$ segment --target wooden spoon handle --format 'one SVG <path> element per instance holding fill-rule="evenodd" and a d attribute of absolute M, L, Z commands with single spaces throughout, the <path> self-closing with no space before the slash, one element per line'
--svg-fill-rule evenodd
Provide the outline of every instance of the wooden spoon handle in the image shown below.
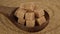
<path fill-rule="evenodd" d="M 12 14 L 11 13 L 17 9 L 17 7 L 12 7 L 0 6 L 0 13 L 2 13 L 8 15 L 8 16 Z"/>

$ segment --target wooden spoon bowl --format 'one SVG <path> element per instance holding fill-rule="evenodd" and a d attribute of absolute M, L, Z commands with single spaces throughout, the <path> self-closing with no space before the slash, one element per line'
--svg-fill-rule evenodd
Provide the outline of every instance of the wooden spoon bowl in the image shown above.
<path fill-rule="evenodd" d="M 41 26 L 38 25 L 38 26 L 35 26 L 36 27 L 29 28 L 21 24 L 20 24 L 17 22 L 18 19 L 16 16 L 14 16 L 15 11 L 18 9 L 18 7 L 17 8 L 16 7 L 15 8 L 12 8 L 12 7 L 4 7 L 2 10 L 5 10 L 4 8 L 12 8 L 11 10 L 12 10 L 11 13 L 9 14 L 9 12 L 5 13 L 0 11 L 0 13 L 3 13 L 8 18 L 12 21 L 13 24 L 15 24 L 17 28 L 17 27 L 23 30 L 28 32 L 37 32 L 43 30 L 48 24 L 49 23 L 49 14 L 44 9 L 45 15 L 44 15 L 46 19 L 46 22 L 41 25 Z M 0 8 L 0 10 L 2 9 Z M 6 9 L 6 10 L 8 10 Z M 13 10 L 12 10 L 13 9 Z M 36 25 L 37 25 L 37 24 Z"/>

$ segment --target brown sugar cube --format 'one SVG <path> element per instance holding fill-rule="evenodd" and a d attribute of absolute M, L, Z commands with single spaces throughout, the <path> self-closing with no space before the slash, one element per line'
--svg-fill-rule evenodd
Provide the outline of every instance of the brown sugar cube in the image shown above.
<path fill-rule="evenodd" d="M 26 3 L 25 5 L 25 9 L 33 11 L 35 6 L 34 3 Z"/>
<path fill-rule="evenodd" d="M 25 21 L 24 19 L 18 19 L 18 23 L 24 25 Z"/>
<path fill-rule="evenodd" d="M 25 10 L 19 8 L 15 13 L 15 14 L 19 19 L 22 18 L 23 19 L 26 12 Z"/>
<path fill-rule="evenodd" d="M 34 27 L 35 25 L 35 20 L 26 20 L 26 27 Z"/>
<path fill-rule="evenodd" d="M 45 21 L 46 23 L 46 20 L 44 16 L 42 16 L 42 17 L 37 19 L 37 22 L 40 24 L 38 25 L 42 25 Z"/>
<path fill-rule="evenodd" d="M 34 12 L 27 12 L 25 15 L 25 19 L 28 20 L 34 20 Z"/>
<path fill-rule="evenodd" d="M 26 12 L 25 10 L 19 8 L 15 13 L 14 15 L 17 16 L 18 20 L 18 23 L 23 24 L 24 24 L 25 20 L 23 19 Z"/>
<path fill-rule="evenodd" d="M 43 16 L 44 14 L 44 13 L 43 9 L 36 9 L 38 10 L 34 10 L 36 16 L 39 17 Z"/>

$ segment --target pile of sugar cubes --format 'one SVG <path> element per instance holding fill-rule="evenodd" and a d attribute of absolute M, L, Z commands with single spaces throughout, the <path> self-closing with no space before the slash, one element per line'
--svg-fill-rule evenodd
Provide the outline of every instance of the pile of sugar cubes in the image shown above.
<path fill-rule="evenodd" d="M 20 8 L 18 8 L 14 15 L 18 18 L 18 23 L 19 23 L 23 25 L 26 23 L 26 27 L 34 27 L 36 23 L 35 24 L 35 20 L 37 20 L 38 24 L 41 25 L 46 22 L 46 20 L 44 16 L 45 15 L 44 10 L 39 8 L 39 6 L 36 10 L 35 7 L 37 6 L 33 4 L 35 3 L 29 3 L 27 4 L 22 4 L 21 3 Z M 36 16 L 39 18 L 35 18 L 35 14 Z M 25 17 L 25 18 L 24 19 L 24 17 Z"/>

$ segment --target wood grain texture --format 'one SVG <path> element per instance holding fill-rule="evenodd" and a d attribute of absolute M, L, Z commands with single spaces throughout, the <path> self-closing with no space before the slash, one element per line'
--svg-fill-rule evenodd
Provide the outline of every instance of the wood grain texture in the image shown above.
<path fill-rule="evenodd" d="M 16 26 L 11 23 L 11 21 L 9 19 L 5 18 L 5 16 L 1 16 L 2 14 L 0 14 L 0 34 L 60 34 L 60 0 L 39 0 L 37 1 L 37 0 L 24 0 L 24 1 L 23 0 L 4 0 L 4 1 L 0 0 L 0 5 L 4 5 L 4 6 L 16 7 L 16 6 L 19 6 L 19 5 L 21 2 L 37 2 L 37 4 L 39 4 L 40 6 L 41 7 L 44 8 L 49 14 L 51 18 L 50 21 L 47 27 L 41 31 L 35 33 L 29 33 L 29 32 L 26 32 L 19 29 Z M 39 1 L 40 3 L 38 3 Z M 53 16 L 52 14 L 54 14 Z M 51 12 L 51 11 L 53 11 Z M 52 12 L 53 12 L 53 13 Z"/>

